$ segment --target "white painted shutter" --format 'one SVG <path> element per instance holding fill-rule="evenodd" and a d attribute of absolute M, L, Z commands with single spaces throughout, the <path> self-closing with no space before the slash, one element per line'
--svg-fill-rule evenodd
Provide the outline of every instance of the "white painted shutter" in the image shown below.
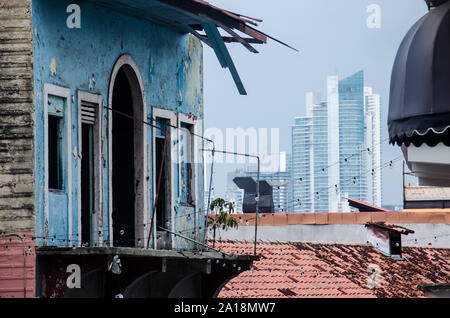
<path fill-rule="evenodd" d="M 96 117 L 96 113 L 97 105 L 95 104 L 90 103 L 86 102 L 82 102 L 81 107 L 81 117 L 82 123 L 94 125 L 95 123 Z"/>

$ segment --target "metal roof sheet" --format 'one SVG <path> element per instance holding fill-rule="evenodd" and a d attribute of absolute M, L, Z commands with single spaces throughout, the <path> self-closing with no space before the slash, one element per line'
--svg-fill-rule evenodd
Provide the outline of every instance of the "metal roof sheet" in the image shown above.
<path fill-rule="evenodd" d="M 150 21 L 157 24 L 170 28 L 179 32 L 190 33 L 209 46 L 214 49 L 216 55 L 220 63 L 223 68 L 228 68 L 241 95 L 246 95 L 247 93 L 225 44 L 231 42 L 236 42 L 241 44 L 252 53 L 258 53 L 258 51 L 251 45 L 255 43 L 260 44 L 266 43 L 268 38 L 272 39 L 292 49 L 298 51 L 280 40 L 274 38 L 255 28 L 263 20 L 225 10 L 212 5 L 204 0 L 93 0 L 86 0 L 92 3 L 120 12 L 127 15 Z M 230 36 L 224 36 L 218 31 L 219 27 Z M 198 32 L 204 30 L 204 35 Z"/>
<path fill-rule="evenodd" d="M 232 12 L 215 6 L 203 0 L 185 0 L 181 1 L 177 0 L 87 0 L 90 2 L 132 16 L 159 24 L 181 32 L 192 33 L 197 36 L 196 31 L 203 29 L 202 25 L 207 24 L 214 24 L 222 28 L 227 32 L 233 29 L 237 30 L 251 37 L 243 40 L 247 43 L 242 43 L 242 39 L 236 34 L 230 34 L 230 37 L 225 38 L 226 42 L 240 42 L 249 48 L 248 43 L 265 43 L 268 37 L 286 46 L 290 46 L 274 38 L 255 28 L 263 20 L 256 18 L 252 18 L 242 14 Z"/>

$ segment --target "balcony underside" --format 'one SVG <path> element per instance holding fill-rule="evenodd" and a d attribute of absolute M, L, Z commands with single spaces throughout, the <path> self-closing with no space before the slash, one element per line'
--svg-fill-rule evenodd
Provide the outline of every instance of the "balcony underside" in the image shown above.
<path fill-rule="evenodd" d="M 127 298 L 208 298 L 215 297 L 225 283 L 242 272 L 249 269 L 252 263 L 257 257 L 250 255 L 233 255 L 216 252 L 205 252 L 158 250 L 150 250 L 130 248 L 95 247 L 67 248 L 55 247 L 38 247 L 37 252 L 37 280 L 39 284 L 37 288 L 37 296 L 53 298 L 113 298 L 117 296 Z M 80 270 L 80 287 L 71 288 L 67 282 L 73 282 L 73 265 L 77 265 Z M 114 262 L 114 257 L 120 259 L 120 273 L 114 272 L 111 266 Z"/>

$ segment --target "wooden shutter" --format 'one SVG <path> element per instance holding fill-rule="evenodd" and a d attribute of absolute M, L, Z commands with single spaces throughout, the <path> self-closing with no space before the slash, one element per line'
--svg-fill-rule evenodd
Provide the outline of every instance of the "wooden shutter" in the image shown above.
<path fill-rule="evenodd" d="M 97 114 L 97 105 L 92 103 L 84 102 L 82 102 L 81 107 L 81 119 L 82 123 L 93 125 L 95 124 L 95 122 Z"/>

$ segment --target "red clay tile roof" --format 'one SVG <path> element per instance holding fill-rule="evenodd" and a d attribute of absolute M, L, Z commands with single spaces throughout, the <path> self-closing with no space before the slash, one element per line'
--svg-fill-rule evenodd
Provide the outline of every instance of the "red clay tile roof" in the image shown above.
<path fill-rule="evenodd" d="M 263 298 L 307 297 L 333 298 L 338 297 L 352 298 L 357 297 L 425 297 L 423 292 L 418 288 L 418 284 L 437 284 L 450 282 L 450 249 L 446 248 L 426 247 L 403 247 L 403 253 L 404 260 L 394 260 L 378 252 L 367 244 L 311 243 L 295 242 L 279 242 L 259 241 L 257 252 L 261 254 L 260 260 L 253 262 L 253 269 L 242 273 L 225 285 L 218 297 L 227 298 L 246 298 L 250 297 Z M 253 244 L 248 241 L 225 240 L 216 242 L 216 246 L 225 252 L 240 254 L 244 253 L 253 254 Z M 378 270 L 380 275 L 370 275 Z"/>

